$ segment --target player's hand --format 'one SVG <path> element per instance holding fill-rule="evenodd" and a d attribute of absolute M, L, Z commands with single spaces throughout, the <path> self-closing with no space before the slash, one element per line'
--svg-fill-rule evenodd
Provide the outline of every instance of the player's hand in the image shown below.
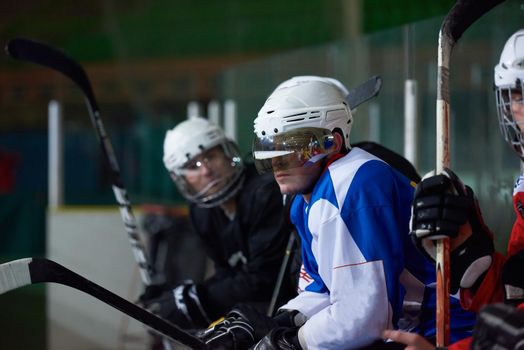
<path fill-rule="evenodd" d="M 501 280 L 504 286 L 505 298 L 505 302 L 509 304 L 518 305 L 524 302 L 524 248 L 510 256 L 504 264 L 501 273 Z"/>
<path fill-rule="evenodd" d="M 465 186 L 455 173 L 449 169 L 445 169 L 442 174 L 434 175 L 434 172 L 427 174 L 417 186 L 415 192 L 412 208 L 412 215 L 410 225 L 410 230 L 413 237 L 417 240 L 426 239 L 440 239 L 446 237 L 454 238 L 458 235 L 460 226 L 466 224 L 470 215 L 474 208 L 473 192 L 470 188 Z"/>
<path fill-rule="evenodd" d="M 276 322 L 271 318 L 260 312 L 253 307 L 249 305 L 242 304 L 237 306 L 227 314 L 224 320 L 204 332 L 200 337 L 206 344 L 207 349 L 219 350 L 226 349 L 248 349 L 255 344 L 272 329 L 278 326 Z"/>
<path fill-rule="evenodd" d="M 491 256 L 494 251 L 493 237 L 489 229 L 485 224 L 476 198 L 471 188 L 464 185 L 457 175 L 446 167 L 443 172 L 437 175 L 427 174 L 417 186 L 412 207 L 412 215 L 410 223 L 410 233 L 418 248 L 430 258 L 435 261 L 435 240 L 447 237 L 451 238 L 451 253 L 450 257 L 452 266 L 450 286 L 451 291 L 454 295 L 460 288 L 470 288 L 481 283 L 481 277 L 487 270 L 491 264 L 492 260 Z"/>
<path fill-rule="evenodd" d="M 146 307 L 146 305 L 150 303 L 150 301 L 159 297 L 160 297 L 165 291 L 173 289 L 172 288 L 165 284 L 152 284 L 146 286 L 136 302 L 138 305 Z"/>
<path fill-rule="evenodd" d="M 178 326 L 185 329 L 199 329 L 207 327 L 210 321 L 201 302 L 198 290 L 198 286 L 190 281 L 186 282 L 178 286 L 173 289 L 165 290 L 155 297 L 141 300 L 142 305 L 150 311 Z"/>
<path fill-rule="evenodd" d="M 524 349 L 524 310 L 518 310 L 509 305 L 500 303 L 486 306 L 482 309 L 478 315 L 477 320 L 473 334 L 472 349 L 479 350 L 498 349 L 503 350 L 518 349 Z"/>
<path fill-rule="evenodd" d="M 298 339 L 298 332 L 299 328 L 297 327 L 288 328 L 284 327 L 279 327 L 272 330 L 257 343 L 251 350 L 302 350 L 301 346 Z"/>
<path fill-rule="evenodd" d="M 435 346 L 430 343 L 423 337 L 417 334 L 402 331 L 394 330 L 385 330 L 383 333 L 383 338 L 388 339 L 406 345 L 405 350 L 434 350 Z"/>

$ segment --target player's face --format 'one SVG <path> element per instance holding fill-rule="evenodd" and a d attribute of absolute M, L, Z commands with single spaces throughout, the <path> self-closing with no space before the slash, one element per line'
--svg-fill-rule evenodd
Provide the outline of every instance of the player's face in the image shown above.
<path fill-rule="evenodd" d="M 511 93 L 511 110 L 515 121 L 521 130 L 524 130 L 524 104 L 522 94 L 522 92 L 517 90 L 512 90 Z"/>
<path fill-rule="evenodd" d="M 320 163 L 322 162 L 315 163 L 308 166 L 303 166 L 294 154 L 272 158 L 273 171 L 275 179 L 279 186 L 282 194 L 304 194 L 312 189 L 313 185 L 318 179 L 322 170 Z"/>
<path fill-rule="evenodd" d="M 233 170 L 231 165 L 231 161 L 226 157 L 221 146 L 216 146 L 204 152 L 193 159 L 184 168 L 184 174 L 186 182 L 189 184 L 195 193 L 199 193 L 204 190 L 207 194 L 212 194 L 216 192 L 224 186 L 228 178 L 231 174 Z"/>

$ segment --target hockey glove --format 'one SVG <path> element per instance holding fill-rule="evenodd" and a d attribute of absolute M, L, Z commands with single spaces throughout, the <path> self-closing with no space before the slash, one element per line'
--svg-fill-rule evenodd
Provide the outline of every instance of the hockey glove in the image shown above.
<path fill-rule="evenodd" d="M 524 248 L 514 255 L 510 256 L 503 266 L 501 278 L 504 286 L 505 296 L 505 303 L 517 305 L 524 302 Z"/>
<path fill-rule="evenodd" d="M 251 350 L 302 350 L 301 346 L 298 339 L 298 327 L 288 328 L 283 327 L 279 327 L 272 330 L 255 345 Z"/>
<path fill-rule="evenodd" d="M 271 318 L 260 312 L 250 305 L 242 304 L 238 305 L 227 314 L 224 320 L 204 332 L 200 337 L 205 342 L 208 349 L 218 350 L 227 349 L 247 349 L 255 344 L 272 329 L 279 325 Z"/>
<path fill-rule="evenodd" d="M 506 350 L 524 350 L 524 310 L 517 310 L 511 306 L 500 303 L 486 306 L 482 309 L 477 318 L 477 322 L 473 333 L 473 337 L 471 349 L 476 350 L 489 350 L 493 349 Z"/>
<path fill-rule="evenodd" d="M 290 328 L 303 326 L 302 325 L 307 321 L 307 317 L 303 314 L 296 310 L 292 310 L 280 309 L 277 314 L 272 318 L 277 324 L 280 327 Z"/>
<path fill-rule="evenodd" d="M 445 237 L 451 237 L 451 272 L 450 289 L 452 294 L 456 293 L 459 288 L 471 288 L 480 284 L 482 275 L 487 271 L 492 261 L 491 255 L 494 251 L 492 234 L 484 223 L 478 203 L 471 188 L 464 185 L 455 173 L 446 167 L 442 174 L 426 176 L 417 186 L 412 208 L 412 217 L 410 223 L 410 233 L 417 247 L 431 259 L 435 261 L 435 240 Z M 472 230 L 467 232 L 461 231 L 461 227 L 468 222 Z"/>
<path fill-rule="evenodd" d="M 198 329 L 207 327 L 211 322 L 207 315 L 199 297 L 198 286 L 189 281 L 187 281 L 171 290 L 166 291 L 156 298 L 151 299 L 145 302 L 145 307 L 152 312 L 163 318 L 184 329 Z"/>
<path fill-rule="evenodd" d="M 173 288 L 165 284 L 152 284 L 147 286 L 146 286 L 143 293 L 139 296 L 137 301 L 136 302 L 138 305 L 146 307 L 149 304 L 155 299 L 156 299 L 162 295 L 162 294 L 168 290 L 172 289 Z"/>

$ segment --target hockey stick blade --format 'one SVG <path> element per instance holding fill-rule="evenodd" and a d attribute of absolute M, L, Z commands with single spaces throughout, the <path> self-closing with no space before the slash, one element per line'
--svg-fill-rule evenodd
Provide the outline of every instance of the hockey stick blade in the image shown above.
<path fill-rule="evenodd" d="M 458 41 L 461 36 L 470 25 L 494 7 L 505 0 L 458 0 L 456 3 L 448 13 L 441 26 L 441 32 L 449 37 L 454 43 Z"/>
<path fill-rule="evenodd" d="M 94 111 L 99 109 L 96 101 L 88 78 L 83 68 L 77 62 L 70 58 L 63 52 L 47 45 L 33 40 L 22 38 L 17 38 L 8 41 L 5 48 L 6 52 L 12 57 L 19 60 L 30 62 L 44 66 L 60 72 L 76 83 L 84 93 Z"/>
<path fill-rule="evenodd" d="M 205 349 L 206 347 L 202 341 L 152 313 L 128 301 L 57 263 L 47 259 L 39 258 L 27 258 L 12 261 L 0 265 L 0 294 L 2 294 L 22 287 L 39 283 L 58 283 L 81 291 L 109 305 L 122 312 L 175 342 L 186 346 L 192 349 Z"/>
<path fill-rule="evenodd" d="M 373 76 L 367 81 L 358 86 L 350 91 L 346 97 L 346 101 L 347 101 L 351 110 L 355 109 L 357 107 L 363 103 L 375 97 L 379 94 L 382 84 L 382 80 L 380 76 Z"/>

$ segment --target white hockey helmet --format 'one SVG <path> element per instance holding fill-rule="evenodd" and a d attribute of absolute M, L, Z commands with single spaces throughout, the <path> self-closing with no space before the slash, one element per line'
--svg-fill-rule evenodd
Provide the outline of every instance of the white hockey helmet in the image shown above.
<path fill-rule="evenodd" d="M 494 69 L 494 78 L 497 108 L 500 129 L 505 139 L 514 149 L 522 160 L 524 160 L 524 107 L 522 97 L 523 93 L 524 73 L 524 29 L 520 29 L 511 36 L 507 41 L 502 51 L 499 62 Z M 515 114 L 515 108 L 518 108 L 519 114 Z"/>
<path fill-rule="evenodd" d="M 280 84 L 267 99 L 254 122 L 255 138 L 253 144 L 253 155 L 259 172 L 272 171 L 271 158 L 295 154 L 300 166 L 311 164 L 325 157 L 333 143 L 333 130 L 338 129 L 344 140 L 346 149 L 350 149 L 349 137 L 353 119 L 349 106 L 345 98 L 348 92 L 344 85 L 337 80 L 330 78 L 314 76 L 298 76 L 290 79 Z"/>
<path fill-rule="evenodd" d="M 221 204 L 236 194 L 241 187 L 244 179 L 244 165 L 235 143 L 226 137 L 223 130 L 218 126 L 201 117 L 191 117 L 166 132 L 163 149 L 163 162 L 179 190 L 185 198 L 201 207 L 213 207 Z M 221 178 L 218 178 L 203 189 L 197 192 L 192 187 L 186 180 L 185 176 L 188 166 L 194 166 L 194 158 L 217 146 L 221 146 L 225 156 L 226 169 Z M 211 190 L 217 183 L 222 184 L 218 189 Z M 202 166 L 201 162 L 196 162 L 197 166 Z"/>

